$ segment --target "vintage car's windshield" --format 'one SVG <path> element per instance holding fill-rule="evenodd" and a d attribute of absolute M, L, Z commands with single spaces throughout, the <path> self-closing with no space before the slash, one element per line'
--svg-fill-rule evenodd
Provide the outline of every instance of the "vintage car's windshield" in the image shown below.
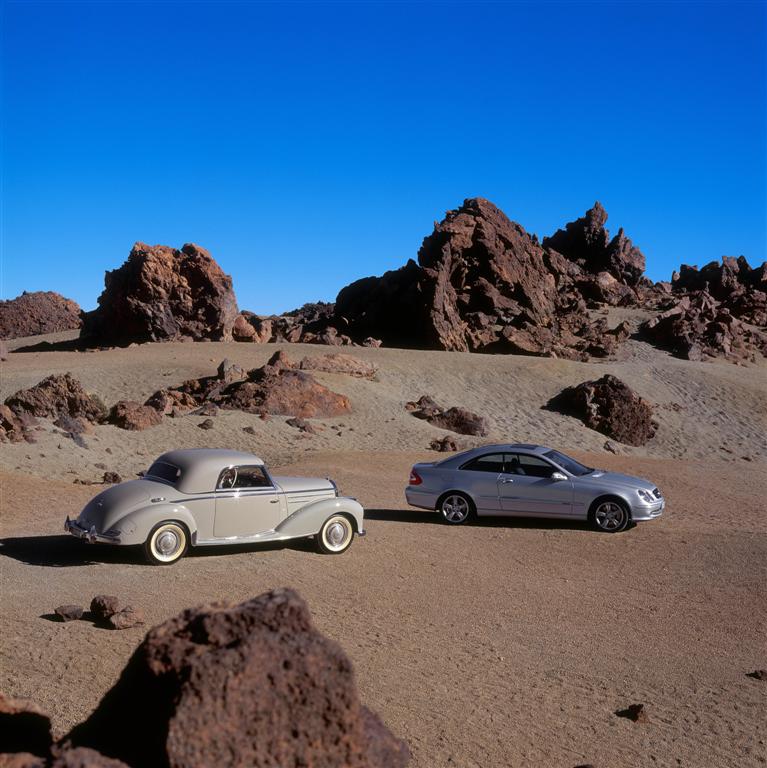
<path fill-rule="evenodd" d="M 579 476 L 583 476 L 592 473 L 594 470 L 580 463 L 574 459 L 554 450 L 550 450 L 543 455 L 553 461 L 572 475 Z"/>
<path fill-rule="evenodd" d="M 181 469 L 167 462 L 159 461 L 154 462 L 146 473 L 145 477 L 161 480 L 171 484 L 175 485 L 179 482 L 181 475 Z"/>

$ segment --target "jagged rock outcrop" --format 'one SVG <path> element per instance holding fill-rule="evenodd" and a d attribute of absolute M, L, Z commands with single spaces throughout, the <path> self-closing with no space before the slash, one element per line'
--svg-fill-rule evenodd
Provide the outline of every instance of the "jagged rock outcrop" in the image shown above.
<path fill-rule="evenodd" d="M 106 415 L 106 409 L 102 402 L 95 396 L 87 393 L 80 382 L 69 373 L 52 375 L 30 388 L 19 391 L 6 399 L 5 405 L 17 414 L 27 414 L 32 416 L 46 418 L 69 417 L 73 419 L 81 418 L 89 422 L 98 422 Z"/>
<path fill-rule="evenodd" d="M 229 765 L 272 766 L 344 766 L 348 768 L 402 768 L 409 759 L 408 748 L 359 702 L 351 663 L 341 647 L 321 635 L 313 626 L 306 603 L 291 589 L 278 589 L 238 605 L 220 603 L 188 610 L 151 630 L 131 658 L 117 682 L 86 721 L 73 729 L 64 743 L 89 747 L 136 768 L 198 768 Z"/>
<path fill-rule="evenodd" d="M 405 408 L 417 418 L 425 420 L 434 426 L 461 434 L 483 436 L 488 433 L 488 424 L 485 418 L 463 408 L 455 407 L 445 409 L 438 405 L 431 397 L 424 395 L 416 401 L 406 403 Z"/>
<path fill-rule="evenodd" d="M 231 277 L 225 274 L 206 249 L 188 243 L 180 250 L 160 245 L 152 246 L 136 242 L 127 260 L 121 267 L 105 274 L 105 289 L 98 301 L 98 308 L 85 316 L 81 336 L 87 343 L 104 345 L 185 339 L 200 340 L 230 340 L 238 312 Z"/>
<path fill-rule="evenodd" d="M 77 329 L 81 327 L 81 309 L 77 303 L 57 293 L 49 291 L 25 292 L 13 299 L 0 301 L 0 338 L 9 339 L 45 334 Z"/>
<path fill-rule="evenodd" d="M 600 432 L 615 440 L 628 445 L 639 446 L 644 444 L 656 434 L 657 424 L 653 416 L 652 406 L 618 378 L 608 374 L 595 381 L 587 381 L 565 389 L 551 400 L 547 407 L 579 418 L 590 428 Z"/>
<path fill-rule="evenodd" d="M 735 362 L 754 361 L 757 355 L 767 356 L 767 334 L 738 320 L 729 309 L 704 290 L 683 296 L 673 307 L 644 323 L 640 329 L 641 334 L 655 345 L 667 349 L 679 357 L 695 361 L 719 357 Z"/>

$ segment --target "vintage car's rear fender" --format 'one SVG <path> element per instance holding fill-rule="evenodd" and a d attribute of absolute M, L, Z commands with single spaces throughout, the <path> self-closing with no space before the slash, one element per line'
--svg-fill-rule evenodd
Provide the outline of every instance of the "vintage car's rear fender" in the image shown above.
<path fill-rule="evenodd" d="M 150 505 L 133 510 L 128 513 L 111 527 L 121 531 L 120 544 L 143 544 L 147 539 L 152 529 L 158 524 L 165 521 L 177 521 L 183 523 L 189 531 L 191 544 L 194 539 L 197 528 L 194 518 L 187 508 L 181 505 L 157 504 L 148 504 Z"/>
<path fill-rule="evenodd" d="M 334 514 L 345 514 L 353 520 L 356 533 L 364 532 L 364 509 L 356 500 L 344 497 L 333 497 L 323 499 L 309 504 L 296 511 L 277 526 L 276 531 L 285 536 L 309 536 L 317 534 L 325 521 Z"/>

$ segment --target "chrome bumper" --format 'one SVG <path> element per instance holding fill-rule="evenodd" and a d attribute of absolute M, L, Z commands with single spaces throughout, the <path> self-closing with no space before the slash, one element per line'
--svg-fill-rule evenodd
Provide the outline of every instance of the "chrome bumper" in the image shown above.
<path fill-rule="evenodd" d="M 64 531 L 78 538 L 83 539 L 91 543 L 103 543 L 120 544 L 120 538 L 119 534 L 101 534 L 96 532 L 95 526 L 91 526 L 89 530 L 82 526 L 75 520 L 70 520 L 67 515 L 64 526 Z"/>
<path fill-rule="evenodd" d="M 636 522 L 652 520 L 661 516 L 665 508 L 665 500 L 661 499 L 656 503 L 645 505 L 634 505 L 632 508 L 632 520 Z"/>

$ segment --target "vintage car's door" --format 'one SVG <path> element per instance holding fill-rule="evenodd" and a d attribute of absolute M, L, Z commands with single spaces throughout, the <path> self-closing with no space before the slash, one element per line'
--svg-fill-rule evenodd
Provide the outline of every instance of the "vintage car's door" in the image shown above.
<path fill-rule="evenodd" d="M 231 467 L 226 469 L 221 473 L 216 490 L 214 533 L 215 538 L 245 537 L 273 530 L 281 520 L 282 514 L 281 493 L 272 483 L 261 465 Z"/>
<path fill-rule="evenodd" d="M 572 516 L 573 484 L 571 480 L 555 480 L 551 478 L 557 468 L 544 459 L 527 454 L 505 454 L 505 472 L 498 477 L 499 496 L 504 514 L 537 515 L 548 517 Z"/>

